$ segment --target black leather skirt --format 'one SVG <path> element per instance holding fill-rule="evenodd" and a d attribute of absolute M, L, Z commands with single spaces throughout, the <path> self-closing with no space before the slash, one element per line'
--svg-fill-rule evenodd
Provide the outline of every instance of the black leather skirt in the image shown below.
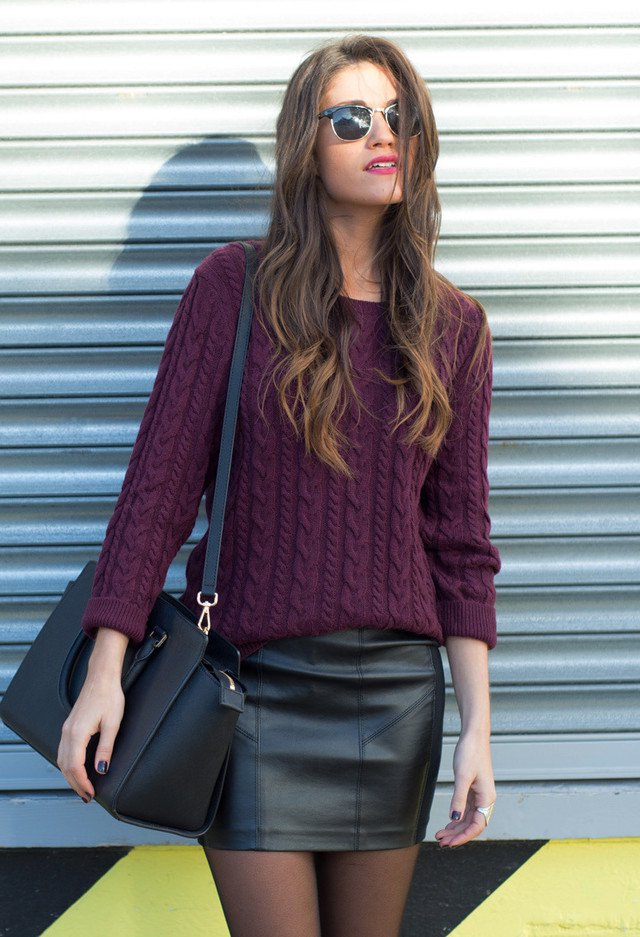
<path fill-rule="evenodd" d="M 352 850 L 398 848 L 424 840 L 441 759 L 445 677 L 437 641 L 402 629 L 356 628 L 314 636 L 296 636 L 273 640 L 241 662 L 240 679 L 247 688 L 244 711 L 238 720 L 220 806 L 211 827 L 197 839 L 201 845 L 229 849 L 272 850 Z"/>

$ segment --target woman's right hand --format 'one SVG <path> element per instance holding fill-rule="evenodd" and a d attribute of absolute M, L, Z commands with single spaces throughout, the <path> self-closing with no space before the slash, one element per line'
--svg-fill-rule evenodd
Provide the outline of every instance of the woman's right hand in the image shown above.
<path fill-rule="evenodd" d="M 109 766 L 115 741 L 124 714 L 125 698 L 121 683 L 122 658 L 128 641 L 125 636 L 111 630 L 111 635 L 98 641 L 89 661 L 86 678 L 74 705 L 63 725 L 57 756 L 57 764 L 72 789 L 87 802 L 94 796 L 95 790 L 88 777 L 85 766 L 87 746 L 92 736 L 98 731 L 100 735 L 95 755 L 95 768 L 97 772 L 99 761 L 105 761 Z M 98 635 L 107 630 L 99 629 Z"/>

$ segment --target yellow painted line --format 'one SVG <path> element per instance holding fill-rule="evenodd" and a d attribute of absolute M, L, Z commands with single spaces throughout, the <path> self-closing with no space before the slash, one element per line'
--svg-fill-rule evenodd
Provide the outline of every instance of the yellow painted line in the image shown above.
<path fill-rule="evenodd" d="M 599 839 L 551 840 L 537 851 L 450 933 L 449 937 L 594 937 L 640 937 L 640 838 Z"/>
<path fill-rule="evenodd" d="M 85 937 L 89 934 L 98 934 L 103 937 L 177 937 L 184 935 L 205 934 L 209 937 L 230 937 L 206 856 L 201 846 L 138 846 L 117 862 L 80 898 L 43 932 L 42 937 Z"/>

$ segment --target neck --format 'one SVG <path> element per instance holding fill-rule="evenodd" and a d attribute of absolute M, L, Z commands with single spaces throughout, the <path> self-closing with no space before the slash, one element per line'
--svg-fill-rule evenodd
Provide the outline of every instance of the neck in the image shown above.
<path fill-rule="evenodd" d="M 382 214 L 385 206 L 373 205 L 350 205 L 335 202 L 327 196 L 325 202 L 326 212 L 341 265 L 345 284 L 351 285 L 357 290 L 367 292 L 379 290 L 380 278 L 373 260 Z"/>

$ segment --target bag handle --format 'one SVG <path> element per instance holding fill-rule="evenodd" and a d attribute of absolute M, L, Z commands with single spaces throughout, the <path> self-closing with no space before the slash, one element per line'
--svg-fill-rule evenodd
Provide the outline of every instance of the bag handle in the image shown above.
<path fill-rule="evenodd" d="M 247 242 L 240 241 L 245 251 L 245 274 L 241 305 L 229 377 L 220 446 L 208 539 L 203 572 L 202 589 L 197 596 L 197 601 L 203 609 L 197 626 L 207 635 L 211 625 L 209 610 L 218 600 L 216 585 L 225 508 L 226 504 L 238 408 L 252 321 L 254 281 L 259 259 L 255 248 Z M 214 597 L 210 602 L 202 595 Z"/>

